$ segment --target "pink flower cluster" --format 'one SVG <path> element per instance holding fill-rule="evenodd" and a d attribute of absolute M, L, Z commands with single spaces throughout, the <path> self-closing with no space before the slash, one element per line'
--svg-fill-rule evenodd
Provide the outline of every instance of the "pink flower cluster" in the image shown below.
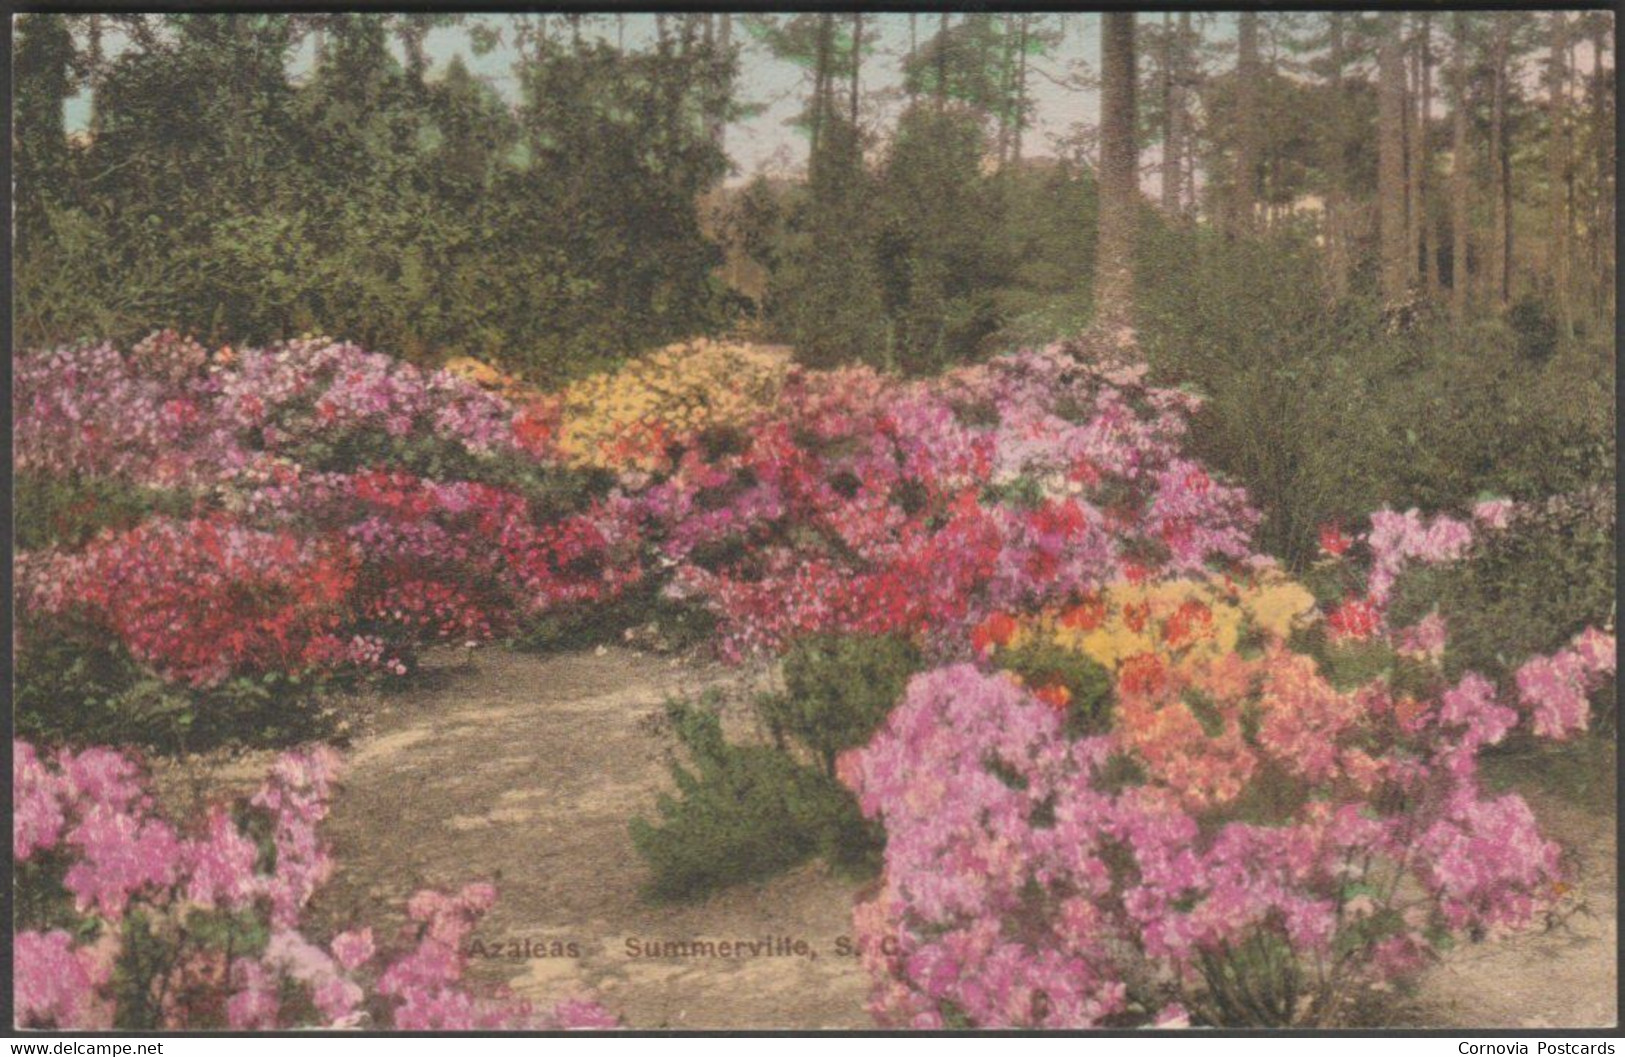
<path fill-rule="evenodd" d="M 1136 719 L 1130 713 L 1145 694 L 1180 694 L 1170 679 L 1149 680 L 1131 664 L 1118 674 L 1119 719 L 1106 734 L 1074 740 L 1066 734 L 1064 715 L 1007 673 L 958 664 L 917 676 L 875 740 L 839 759 L 839 776 L 888 830 L 882 889 L 854 912 L 859 950 L 874 982 L 871 1007 L 882 1022 L 898 1026 L 1067 1027 L 1156 1022 L 1185 1013 L 1212 1024 L 1328 1023 L 1357 987 L 1416 969 L 1445 936 L 1522 927 L 1555 897 L 1560 876 L 1557 847 L 1540 836 L 1529 808 L 1517 796 L 1485 797 L 1475 781 L 1478 751 L 1503 739 L 1519 720 L 1487 680 L 1472 674 L 1422 700 L 1394 694 L 1383 680 L 1338 692 L 1316 673 L 1314 661 L 1276 646 L 1235 677 L 1238 702 L 1206 698 L 1216 728 L 1189 730 L 1175 760 L 1155 718 L 1185 711 L 1170 705 Z M 1613 645 L 1598 634 L 1573 647 L 1582 664 L 1601 664 Z M 1204 758 L 1235 780 L 1213 787 Z"/>
<path fill-rule="evenodd" d="M 238 1030 L 299 1027 L 429 1029 L 615 1027 L 617 1021 L 594 1003 L 572 999 L 544 1013 L 504 995 L 477 995 L 464 982 L 463 940 L 496 899 L 492 886 L 474 883 L 455 896 L 420 891 L 408 904 L 409 927 L 399 955 L 384 959 L 369 927 L 342 932 L 324 946 L 306 938 L 301 925 L 307 905 L 335 866 L 318 834 L 338 773 L 338 756 L 327 748 L 284 754 L 246 806 L 211 808 L 191 836 L 158 815 L 134 760 L 102 747 L 42 759 L 31 743 L 14 742 L 14 860 L 35 870 L 18 883 L 45 889 L 29 893 L 31 906 L 56 897 L 81 923 L 73 929 L 20 927 L 15 946 L 17 1026 L 93 1030 L 115 1025 L 171 1030 L 227 1027 Z M 142 1008 L 119 1008 L 132 992 L 113 988 L 114 969 L 148 974 L 133 980 Z M 130 944 L 161 944 L 163 956 L 124 957 Z"/>
<path fill-rule="evenodd" d="M 1575 637 L 1568 647 L 1549 657 L 1530 659 L 1517 670 L 1515 678 L 1521 702 L 1530 709 L 1534 731 L 1541 736 L 1560 739 L 1588 727 L 1590 711 L 1589 698 L 1604 678 L 1614 676 L 1616 666 L 1616 643 L 1613 635 L 1589 628 Z"/>
<path fill-rule="evenodd" d="M 630 512 L 672 573 L 671 593 L 708 602 L 721 619 L 721 647 L 727 656 L 779 646 L 797 634 L 814 630 L 909 631 L 957 643 L 993 608 L 1042 604 L 1119 578 L 1129 566 L 1177 573 L 1247 556 L 1255 516 L 1239 489 L 1223 485 L 1178 452 L 1193 397 L 1146 386 L 1139 371 L 1079 363 L 1059 346 L 1005 357 L 932 380 L 905 383 L 864 369 L 791 373 L 775 405 L 757 422 L 739 450 L 710 456 L 701 445 L 687 450 L 670 475 L 611 501 Z"/>

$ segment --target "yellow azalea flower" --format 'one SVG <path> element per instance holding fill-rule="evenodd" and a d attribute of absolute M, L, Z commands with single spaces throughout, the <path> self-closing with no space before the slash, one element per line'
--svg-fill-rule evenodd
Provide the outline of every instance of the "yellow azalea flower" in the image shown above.
<path fill-rule="evenodd" d="M 1315 600 L 1312 594 L 1300 585 L 1283 577 L 1279 577 L 1253 591 L 1244 594 L 1243 603 L 1252 622 L 1263 631 L 1278 639 L 1283 639 L 1289 636 L 1295 625 L 1315 609 Z"/>
<path fill-rule="evenodd" d="M 775 400 L 789 366 L 783 355 L 746 344 L 699 341 L 666 347 L 611 370 L 576 381 L 561 394 L 563 411 L 558 447 L 574 464 L 612 469 L 654 469 L 665 457 L 665 449 L 672 439 L 716 427 L 743 425 Z"/>

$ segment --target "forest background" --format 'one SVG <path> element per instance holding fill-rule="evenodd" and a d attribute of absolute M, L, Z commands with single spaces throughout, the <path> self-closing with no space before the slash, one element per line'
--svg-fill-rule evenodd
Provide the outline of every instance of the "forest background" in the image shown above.
<path fill-rule="evenodd" d="M 809 365 L 859 361 L 913 374 L 1072 334 L 1104 320 L 1131 327 L 1157 375 L 1208 395 L 1196 452 L 1243 482 L 1266 513 L 1263 544 L 1292 564 L 1313 555 L 1317 528 L 1383 505 L 1439 507 L 1489 494 L 1529 500 L 1613 487 L 1614 19 L 1608 11 L 1343 13 L 1150 14 L 1121 20 L 1115 67 L 1101 16 L 1040 14 L 293 15 L 25 15 L 15 23 L 16 341 L 23 346 L 137 337 L 166 326 L 215 342 L 258 344 L 316 331 L 431 364 L 470 355 L 550 386 L 679 338 L 724 333 L 788 345 Z"/>

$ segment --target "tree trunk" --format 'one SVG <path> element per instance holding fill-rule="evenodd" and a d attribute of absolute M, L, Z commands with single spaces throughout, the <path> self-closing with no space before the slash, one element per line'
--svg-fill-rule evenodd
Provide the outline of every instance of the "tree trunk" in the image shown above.
<path fill-rule="evenodd" d="M 1614 319 L 1613 304 L 1615 261 L 1615 146 L 1613 102 L 1605 66 L 1609 40 L 1609 23 L 1599 18 L 1595 24 L 1593 40 L 1593 57 L 1594 65 L 1592 91 L 1595 183 L 1593 201 L 1593 274 L 1598 285 L 1598 307 L 1609 322 Z"/>
<path fill-rule="evenodd" d="M 1548 76 L 1549 139 L 1548 143 L 1550 235 L 1549 265 L 1560 330 L 1566 336 L 1572 336 L 1572 313 L 1570 291 L 1568 188 L 1570 152 L 1565 94 L 1568 84 L 1567 65 L 1568 49 L 1566 12 L 1553 12 L 1550 16 L 1550 40 Z"/>
<path fill-rule="evenodd" d="M 1323 140 L 1324 164 L 1328 182 L 1325 210 L 1325 234 L 1328 262 L 1328 280 L 1332 296 L 1339 299 L 1346 295 L 1351 267 L 1344 171 L 1346 162 L 1347 120 L 1344 76 L 1347 63 L 1344 13 L 1334 12 L 1329 15 L 1328 44 L 1330 67 L 1328 74 L 1334 106 L 1333 118 Z"/>
<path fill-rule="evenodd" d="M 937 109 L 941 111 L 945 108 L 947 97 L 947 54 L 949 23 L 950 15 L 946 10 L 941 13 L 936 60 L 936 78 L 935 92 Z"/>
<path fill-rule="evenodd" d="M 1112 334 L 1132 328 L 1134 226 L 1137 200 L 1137 171 L 1135 85 L 1135 15 L 1110 12 L 1102 16 L 1102 61 L 1100 199 L 1095 286 L 1095 321 Z"/>
<path fill-rule="evenodd" d="M 1507 109 L 1510 39 L 1509 30 L 1504 22 L 1497 22 L 1492 54 L 1492 107 L 1490 131 L 1490 165 L 1496 181 L 1493 208 L 1493 250 L 1489 255 L 1490 294 L 1493 303 L 1503 308 L 1509 303 L 1512 253 L 1512 229 L 1511 222 L 1512 194 L 1510 156 L 1506 119 Z"/>
<path fill-rule="evenodd" d="M 1419 137 L 1417 133 L 1417 109 L 1421 81 L 1418 43 L 1419 35 L 1413 35 L 1406 49 L 1406 93 L 1404 115 L 1404 150 L 1406 182 L 1406 224 L 1408 283 L 1414 287 L 1420 276 L 1421 217 Z"/>
<path fill-rule="evenodd" d="M 809 164 L 809 170 L 818 156 L 821 140 L 821 134 L 827 107 L 827 100 L 831 92 L 832 72 L 830 68 L 833 42 L 833 14 L 825 13 L 819 15 L 815 72 L 815 78 Z"/>
<path fill-rule="evenodd" d="M 1451 217 L 1452 244 L 1451 312 L 1458 327 L 1465 319 L 1469 287 L 1469 208 L 1471 193 L 1468 138 L 1468 44 L 1466 14 L 1457 10 L 1452 16 L 1453 46 L 1451 77 L 1452 108 Z"/>
<path fill-rule="evenodd" d="M 858 123 L 860 94 L 860 74 L 863 33 L 863 18 L 862 11 L 853 12 L 853 50 L 850 86 L 849 119 L 855 130 Z"/>
<path fill-rule="evenodd" d="M 1239 17 L 1236 104 L 1237 141 L 1232 192 L 1230 232 L 1247 233 L 1256 229 L 1256 206 L 1258 198 L 1258 172 L 1260 151 L 1258 87 L 1261 75 L 1257 12 L 1242 12 Z"/>
<path fill-rule="evenodd" d="M 1382 23 L 1378 54 L 1378 203 L 1381 293 L 1387 303 L 1397 305 L 1406 299 L 1410 274 L 1407 259 L 1410 245 L 1406 227 L 1406 193 L 1404 148 L 1405 94 L 1404 90 L 1405 68 L 1398 14 L 1385 13 L 1378 16 Z"/>
<path fill-rule="evenodd" d="M 1431 126 L 1433 62 L 1431 47 L 1431 15 L 1424 13 L 1422 19 L 1419 57 L 1420 71 L 1420 91 L 1417 128 L 1417 152 L 1416 201 L 1419 217 L 1421 260 L 1429 296 L 1436 299 L 1440 290 L 1438 262 L 1436 219 L 1429 207 L 1430 177 L 1432 159 Z"/>
<path fill-rule="evenodd" d="M 909 12 L 909 45 L 908 68 L 911 73 L 916 70 L 918 43 L 918 12 Z M 915 81 L 911 76 L 907 81 L 906 91 L 911 105 L 915 99 Z"/>
<path fill-rule="evenodd" d="M 1013 122 L 1011 155 L 1013 164 L 1019 165 L 1022 159 L 1024 126 L 1027 103 L 1027 51 L 1029 40 L 1030 13 L 1024 12 L 1019 16 L 1018 61 L 1016 75 L 1014 123 Z"/>
<path fill-rule="evenodd" d="M 1182 86 L 1179 68 L 1182 39 L 1175 37 L 1175 28 L 1169 15 L 1165 12 L 1162 27 L 1161 54 L 1161 81 L 1163 112 L 1163 136 L 1161 170 L 1161 198 L 1163 211 L 1171 216 L 1179 214 L 1183 175 L 1183 109 Z"/>

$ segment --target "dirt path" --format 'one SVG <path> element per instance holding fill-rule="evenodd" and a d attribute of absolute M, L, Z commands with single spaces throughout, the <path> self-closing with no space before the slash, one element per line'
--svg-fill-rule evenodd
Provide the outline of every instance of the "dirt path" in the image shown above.
<path fill-rule="evenodd" d="M 495 880 L 500 900 L 475 937 L 490 947 L 529 940 L 533 949 L 574 943 L 580 957 L 503 956 L 486 960 L 476 970 L 539 1002 L 590 989 L 635 1028 L 858 1028 L 871 1025 L 863 1009 L 867 984 L 857 960 L 833 955 L 836 938 L 849 932 L 854 887 L 815 864 L 765 885 L 736 888 L 690 906 L 652 906 L 637 898 L 645 874 L 627 833 L 633 815 L 652 815 L 657 791 L 672 788 L 666 764 L 671 739 L 661 733 L 668 694 L 697 689 L 726 675 L 617 650 L 543 658 L 494 651 L 480 654 L 472 671 L 447 673 L 445 687 L 392 697 L 351 752 L 342 791 L 327 829 L 341 867 L 320 908 L 327 913 L 378 920 L 380 904 L 395 909 L 419 886 L 452 887 L 478 878 Z M 782 938 L 806 941 L 815 956 L 665 959 L 628 956 L 627 942 Z"/>
<path fill-rule="evenodd" d="M 1546 835 L 1562 844 L 1575 884 L 1544 925 L 1497 941 L 1457 946 L 1423 977 L 1417 990 L 1400 1004 L 1397 1023 L 1425 1027 L 1467 1026 L 1512 1028 L 1605 1027 L 1617 1025 L 1617 860 L 1615 819 L 1612 811 L 1592 811 L 1555 796 L 1524 791 Z"/>
<path fill-rule="evenodd" d="M 652 906 L 637 897 L 645 872 L 627 833 L 633 815 L 653 816 L 656 795 L 672 787 L 667 766 L 673 740 L 664 729 L 664 699 L 732 680 L 733 674 L 619 650 L 542 658 L 493 650 L 478 654 L 472 667 L 430 668 L 418 689 L 361 701 L 366 721 L 348 751 L 344 782 L 326 830 L 340 867 L 312 911 L 332 923 L 368 922 L 392 934 L 402 921 L 404 900 L 419 887 L 453 888 L 471 880 L 495 880 L 500 900 L 475 937 L 490 949 L 529 941 L 531 947 L 480 961 L 473 972 L 541 1002 L 591 991 L 636 1028 L 867 1028 L 867 981 L 856 959 L 834 955 L 836 938 L 848 934 L 856 887 L 814 864 L 765 884 L 734 888 L 692 905 Z M 1566 917 L 1555 928 L 1454 949 L 1412 991 L 1372 1006 L 1363 1018 L 1374 1026 L 1591 1027 L 1615 1023 L 1615 861 L 1612 811 L 1587 811 L 1556 796 L 1529 796 L 1546 830 L 1570 849 L 1579 872 Z M 666 959 L 628 956 L 627 942 L 783 938 L 806 941 L 817 956 Z M 240 759 L 206 783 L 253 784 L 265 761 Z M 579 956 L 535 957 L 553 944 L 575 944 Z M 724 712 L 738 726 L 743 704 Z"/>

